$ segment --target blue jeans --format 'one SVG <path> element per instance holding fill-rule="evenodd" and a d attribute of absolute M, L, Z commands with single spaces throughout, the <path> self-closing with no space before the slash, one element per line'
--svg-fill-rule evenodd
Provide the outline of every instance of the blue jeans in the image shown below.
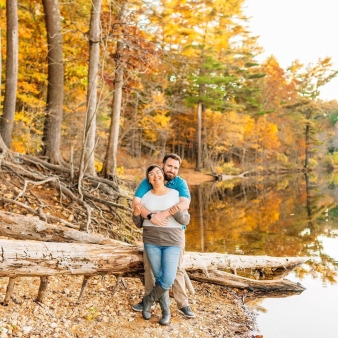
<path fill-rule="evenodd" d="M 159 246 L 151 244 L 144 243 L 144 247 L 146 251 L 155 279 L 155 284 L 161 286 L 164 290 L 169 290 L 174 282 L 178 266 L 181 248 L 178 246 Z"/>

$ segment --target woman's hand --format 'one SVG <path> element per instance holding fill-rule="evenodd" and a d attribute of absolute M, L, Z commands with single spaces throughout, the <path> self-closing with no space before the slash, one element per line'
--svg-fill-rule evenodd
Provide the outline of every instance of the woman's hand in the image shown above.
<path fill-rule="evenodd" d="M 169 210 L 170 215 L 174 216 L 172 215 L 176 214 L 179 210 L 180 212 L 180 207 L 179 209 L 178 205 L 176 205 L 172 206 Z"/>
<path fill-rule="evenodd" d="M 137 216 L 141 215 L 141 212 L 143 208 L 143 205 L 140 203 L 139 203 L 135 204 L 135 206 L 133 212 L 134 215 Z"/>

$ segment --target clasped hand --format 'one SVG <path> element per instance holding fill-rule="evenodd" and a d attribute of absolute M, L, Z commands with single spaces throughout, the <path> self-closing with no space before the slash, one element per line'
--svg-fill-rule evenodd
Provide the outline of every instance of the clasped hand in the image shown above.
<path fill-rule="evenodd" d="M 164 226 L 168 224 L 168 220 L 166 217 L 164 212 L 153 212 L 150 221 L 153 224 L 159 226 Z M 140 203 L 136 203 L 134 209 L 134 215 L 137 216 L 141 215 L 142 210 L 144 206 Z"/>

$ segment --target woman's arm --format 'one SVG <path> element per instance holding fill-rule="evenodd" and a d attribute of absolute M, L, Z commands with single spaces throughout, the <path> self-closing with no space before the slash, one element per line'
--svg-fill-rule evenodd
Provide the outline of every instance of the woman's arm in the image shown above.
<path fill-rule="evenodd" d="M 143 217 L 141 216 L 141 212 L 143 207 L 141 203 L 136 203 L 133 207 L 133 212 L 132 219 L 137 228 L 141 228 L 143 224 Z"/>
<path fill-rule="evenodd" d="M 143 217 L 142 219 L 141 215 L 134 215 L 133 214 L 132 219 L 136 227 L 141 228 L 142 228 L 143 224 Z"/>
<path fill-rule="evenodd" d="M 175 220 L 179 223 L 183 225 L 188 225 L 190 221 L 190 213 L 189 215 L 188 211 L 183 211 L 179 210 L 179 211 L 172 215 Z"/>

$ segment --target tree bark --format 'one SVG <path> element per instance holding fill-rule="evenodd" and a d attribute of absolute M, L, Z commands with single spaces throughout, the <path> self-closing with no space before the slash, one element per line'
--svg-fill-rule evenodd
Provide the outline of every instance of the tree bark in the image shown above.
<path fill-rule="evenodd" d="M 47 93 L 46 116 L 44 127 L 43 141 L 44 143 L 44 154 L 50 161 L 52 163 L 61 164 L 61 158 L 60 150 L 61 140 L 61 132 L 63 112 L 64 84 L 64 69 L 62 53 L 62 33 L 61 20 L 58 0 L 43 0 L 43 5 L 44 9 L 47 34 L 48 52 L 48 84 Z"/>
<path fill-rule="evenodd" d="M 2 211 L 0 211 L 0 236 L 4 236 L 12 239 L 29 240 L 52 242 L 73 242 L 104 245 L 102 244 L 123 244 L 123 242 L 117 241 L 97 234 L 95 235 L 61 226 L 49 224 L 41 220 L 37 217 L 20 215 Z"/>
<path fill-rule="evenodd" d="M 2 138 L 7 147 L 9 148 L 11 143 L 16 103 L 17 84 L 18 72 L 18 19 L 17 6 L 18 8 L 17 0 L 6 0 L 7 34 L 7 48 L 6 71 L 6 82 L 3 114 L 1 117 L 1 123 L 0 127 Z"/>
<path fill-rule="evenodd" d="M 117 28 L 120 30 L 120 35 L 117 42 L 115 56 L 114 54 L 115 66 L 114 93 L 113 99 L 110 129 L 107 148 L 103 170 L 103 174 L 105 177 L 112 176 L 116 176 L 117 158 L 116 160 L 117 152 L 119 135 L 122 95 L 124 68 L 123 52 L 124 46 L 124 32 L 123 25 L 125 25 L 125 18 L 127 11 L 127 5 L 124 1 L 119 15 L 120 19 L 119 20 L 121 27 Z"/>
<path fill-rule="evenodd" d="M 115 245 L 100 245 L 92 244 L 64 243 L 12 240 L 8 240 L 0 239 L 0 277 L 37 276 L 74 275 L 89 275 L 112 274 L 139 273 L 143 271 L 142 254 L 142 248 L 129 245 L 122 245 L 119 243 Z"/>
<path fill-rule="evenodd" d="M 83 147 L 82 153 L 82 157 L 80 165 L 80 174 L 84 171 L 96 177 L 95 163 L 94 159 L 95 151 L 96 122 L 97 102 L 97 78 L 99 66 L 100 44 L 100 22 L 101 0 L 94 0 L 92 3 L 89 37 L 89 57 L 88 78 L 87 101 L 87 108 Z"/>
<path fill-rule="evenodd" d="M 198 104 L 197 123 L 198 121 L 197 130 L 197 152 L 196 167 L 196 171 L 200 171 L 201 169 L 202 150 L 202 142 L 201 138 L 202 124 L 202 102 L 199 102 Z"/>

